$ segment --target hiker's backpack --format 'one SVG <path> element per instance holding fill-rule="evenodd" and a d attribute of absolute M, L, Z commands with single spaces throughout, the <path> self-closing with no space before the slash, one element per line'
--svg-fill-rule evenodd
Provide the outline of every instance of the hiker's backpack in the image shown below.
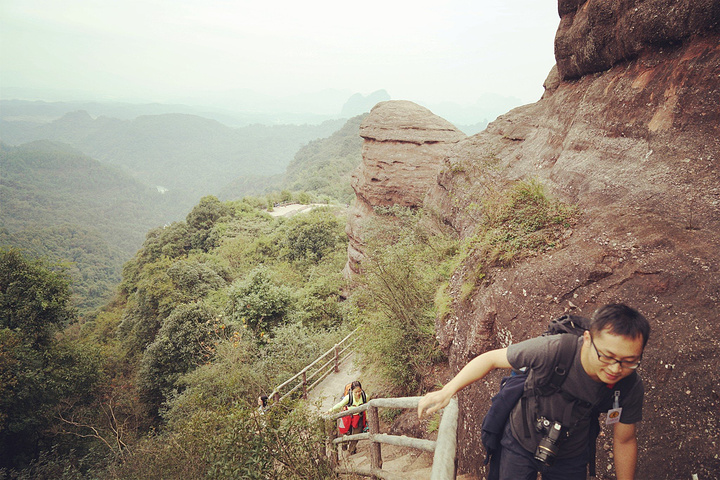
<path fill-rule="evenodd" d="M 543 336 L 560 335 L 560 344 L 554 360 L 555 367 L 549 376 L 535 380 L 535 385 L 531 388 L 525 389 L 527 375 L 526 371 L 516 372 L 501 380 L 500 391 L 493 397 L 491 406 L 483 420 L 481 430 L 481 440 L 486 450 L 485 464 L 491 463 L 488 479 L 499 479 L 500 443 L 504 429 L 513 408 L 520 401 L 524 416 L 523 423 L 525 436 L 529 436 L 530 423 L 527 417 L 527 407 L 525 403 L 529 395 L 548 396 L 559 391 L 574 361 L 578 339 L 590 326 L 590 320 L 584 317 L 573 315 L 564 315 L 550 323 Z M 583 414 L 591 417 L 589 436 L 590 461 L 589 462 L 590 476 L 595 476 L 595 459 L 596 439 L 600 431 L 599 421 L 592 421 L 592 417 L 597 418 L 600 412 L 608 410 L 613 391 L 619 390 L 623 399 L 637 381 L 637 374 L 634 372 L 617 383 L 613 389 L 608 389 L 607 398 L 601 397 L 594 405 L 575 399 L 584 412 Z M 563 419 L 563 424 L 569 423 L 569 419 Z"/>
<path fill-rule="evenodd" d="M 352 392 L 351 390 L 348 394 L 347 398 L 347 402 L 345 406 L 347 408 L 351 408 L 353 403 L 353 399 Z M 366 396 L 366 394 L 364 390 L 361 391 L 362 399 L 362 404 L 367 403 Z"/>
<path fill-rule="evenodd" d="M 338 427 L 341 435 L 345 435 L 349 430 L 351 426 L 355 428 L 361 427 L 364 430 L 367 424 L 365 411 L 360 413 L 338 418 Z M 346 404 L 342 407 L 344 411 L 352 407 L 353 402 L 352 391 L 349 391 Z M 364 390 L 362 390 L 362 404 L 367 403 L 366 394 Z"/>

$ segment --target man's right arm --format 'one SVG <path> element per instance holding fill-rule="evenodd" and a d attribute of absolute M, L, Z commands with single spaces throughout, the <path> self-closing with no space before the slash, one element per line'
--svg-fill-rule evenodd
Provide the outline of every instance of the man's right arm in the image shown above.
<path fill-rule="evenodd" d="M 445 407 L 450 401 L 453 395 L 468 385 L 483 378 L 491 371 L 498 368 L 512 368 L 507 358 L 507 348 L 503 348 L 486 352 L 476 357 L 471 361 L 449 382 L 439 391 L 432 392 L 424 396 L 420 401 L 418 407 L 418 415 L 420 419 L 427 414 L 431 414 Z"/>

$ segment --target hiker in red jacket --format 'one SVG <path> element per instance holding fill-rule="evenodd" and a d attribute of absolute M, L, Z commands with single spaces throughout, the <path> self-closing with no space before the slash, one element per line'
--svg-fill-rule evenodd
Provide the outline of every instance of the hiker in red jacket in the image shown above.
<path fill-rule="evenodd" d="M 367 402 L 366 395 L 359 381 L 353 381 L 350 386 L 350 393 L 345 397 L 327 413 L 333 413 L 359 406 Z M 339 431 L 341 435 L 350 434 L 355 434 L 362 433 L 366 424 L 366 414 L 364 411 L 360 413 L 342 417 L 342 426 L 339 426 Z M 352 455 L 356 453 L 357 440 L 343 443 L 343 449 L 349 448 L 349 454 Z"/>

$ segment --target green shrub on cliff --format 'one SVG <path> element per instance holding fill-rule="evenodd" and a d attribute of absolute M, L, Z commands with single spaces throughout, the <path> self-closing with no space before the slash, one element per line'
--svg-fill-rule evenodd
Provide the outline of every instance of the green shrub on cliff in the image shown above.
<path fill-rule="evenodd" d="M 492 190 L 484 197 L 479 212 L 483 214 L 474 234 L 462 242 L 463 261 L 473 266 L 471 275 L 466 275 L 466 283 L 463 287 L 463 297 L 468 298 L 476 286 L 489 275 L 492 267 L 506 265 L 524 258 L 537 255 L 557 247 L 577 216 L 577 208 L 550 198 L 546 195 L 543 185 L 535 180 L 517 182 L 506 187 Z"/>
<path fill-rule="evenodd" d="M 437 312 L 434 302 L 435 292 L 439 285 L 447 280 L 449 272 L 448 263 L 452 258 L 454 239 L 422 212 L 395 207 L 389 210 L 378 210 L 379 215 L 370 223 L 364 237 L 367 247 L 362 265 L 363 273 L 358 280 L 361 285 L 354 293 L 352 299 L 357 307 L 356 315 L 362 319 L 363 339 L 361 343 L 362 361 L 378 370 L 395 388 L 397 395 L 411 395 L 417 393 L 422 379 L 434 364 L 443 358 L 435 340 L 434 323 Z"/>

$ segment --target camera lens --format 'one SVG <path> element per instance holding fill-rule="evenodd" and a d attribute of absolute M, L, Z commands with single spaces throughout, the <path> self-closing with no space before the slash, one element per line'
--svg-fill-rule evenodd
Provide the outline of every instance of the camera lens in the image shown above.
<path fill-rule="evenodd" d="M 547 434 L 542 438 L 536 450 L 534 458 L 547 466 L 551 466 L 553 463 L 559 449 L 559 445 L 562 437 L 562 425 L 556 421 L 549 430 Z"/>

